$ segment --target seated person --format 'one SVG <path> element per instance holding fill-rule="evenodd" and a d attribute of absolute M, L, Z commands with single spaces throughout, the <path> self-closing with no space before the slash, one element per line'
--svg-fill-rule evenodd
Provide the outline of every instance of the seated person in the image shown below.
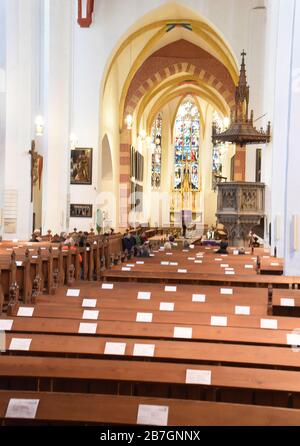
<path fill-rule="evenodd" d="M 170 251 L 172 248 L 171 243 L 170 241 L 166 241 L 164 244 L 164 249 Z"/>
<path fill-rule="evenodd" d="M 258 237 L 256 236 L 254 236 L 252 244 L 252 247 L 260 247 L 260 245 L 258 241 Z"/>
<path fill-rule="evenodd" d="M 220 246 L 220 247 L 216 252 L 216 253 L 221 254 L 228 254 L 227 247 L 228 249 L 228 242 L 224 241 L 221 241 Z"/>
<path fill-rule="evenodd" d="M 189 242 L 185 239 L 184 238 L 183 247 L 184 249 L 188 249 L 189 247 Z"/>
<path fill-rule="evenodd" d="M 30 241 L 31 242 L 40 242 L 42 241 L 41 234 L 39 229 L 35 229 L 32 235 L 32 237 Z"/>
<path fill-rule="evenodd" d="M 175 240 L 175 238 L 173 234 L 170 234 L 169 238 L 169 242 L 173 243 Z"/>
<path fill-rule="evenodd" d="M 245 249 L 246 248 L 243 247 L 239 248 L 239 255 L 245 255 Z"/>
<path fill-rule="evenodd" d="M 144 244 L 140 246 L 137 255 L 139 257 L 149 257 L 150 255 L 150 249 L 149 244 L 150 243 L 146 242 Z"/>

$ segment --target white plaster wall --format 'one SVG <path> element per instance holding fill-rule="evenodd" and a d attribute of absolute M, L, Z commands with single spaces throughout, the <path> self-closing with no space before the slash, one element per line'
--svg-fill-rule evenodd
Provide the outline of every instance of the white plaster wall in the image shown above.
<path fill-rule="evenodd" d="M 6 0 L 6 112 L 5 145 L 5 162 L 2 172 L 4 179 L 4 191 L 14 191 L 16 198 L 12 204 L 14 209 L 11 215 L 15 215 L 17 219 L 16 233 L 2 234 L 7 238 L 27 238 L 31 232 L 32 218 L 32 206 L 30 202 L 30 157 L 28 153 L 34 133 L 33 124 L 36 111 L 37 93 L 37 56 L 38 52 L 37 43 L 39 5 L 38 0 L 25 0 L 21 2 L 17 0 Z M 7 215 L 11 214 L 7 210 Z"/>
<path fill-rule="evenodd" d="M 2 233 L 2 227 L 3 205 L 4 181 L 4 176 L 3 174 L 5 158 L 5 138 L 6 116 L 6 5 L 4 1 L 1 1 L 0 4 L 0 236 Z"/>

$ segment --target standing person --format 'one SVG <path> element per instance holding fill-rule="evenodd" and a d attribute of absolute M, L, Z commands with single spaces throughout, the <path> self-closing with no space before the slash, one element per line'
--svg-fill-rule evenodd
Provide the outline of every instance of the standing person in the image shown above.
<path fill-rule="evenodd" d="M 184 215 L 184 211 L 182 211 L 182 235 L 185 239 L 186 235 L 186 233 L 187 227 L 185 221 Z"/>

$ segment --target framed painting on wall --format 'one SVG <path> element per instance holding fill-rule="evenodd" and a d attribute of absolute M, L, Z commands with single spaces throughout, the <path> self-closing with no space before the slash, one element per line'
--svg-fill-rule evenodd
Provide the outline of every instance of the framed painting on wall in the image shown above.
<path fill-rule="evenodd" d="M 71 149 L 70 172 L 70 184 L 75 185 L 92 185 L 92 154 L 93 148 L 77 148 L 72 150 Z"/>
<path fill-rule="evenodd" d="M 93 206 L 90 204 L 70 204 L 70 217 L 77 218 L 92 218 L 92 210 Z"/>

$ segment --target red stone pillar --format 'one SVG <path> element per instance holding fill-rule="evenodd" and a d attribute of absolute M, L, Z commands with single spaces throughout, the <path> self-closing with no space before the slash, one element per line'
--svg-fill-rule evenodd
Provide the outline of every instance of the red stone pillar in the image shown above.
<path fill-rule="evenodd" d="M 131 130 L 122 129 L 120 136 L 120 162 L 119 175 L 120 173 L 119 182 L 119 228 L 128 228 L 128 214 L 130 211 L 130 207 L 129 198 L 131 190 L 130 189 L 130 158 L 131 136 Z"/>
<path fill-rule="evenodd" d="M 246 158 L 246 150 L 245 146 L 241 146 L 237 144 L 236 147 L 236 151 L 234 161 L 234 181 L 245 181 Z"/>

